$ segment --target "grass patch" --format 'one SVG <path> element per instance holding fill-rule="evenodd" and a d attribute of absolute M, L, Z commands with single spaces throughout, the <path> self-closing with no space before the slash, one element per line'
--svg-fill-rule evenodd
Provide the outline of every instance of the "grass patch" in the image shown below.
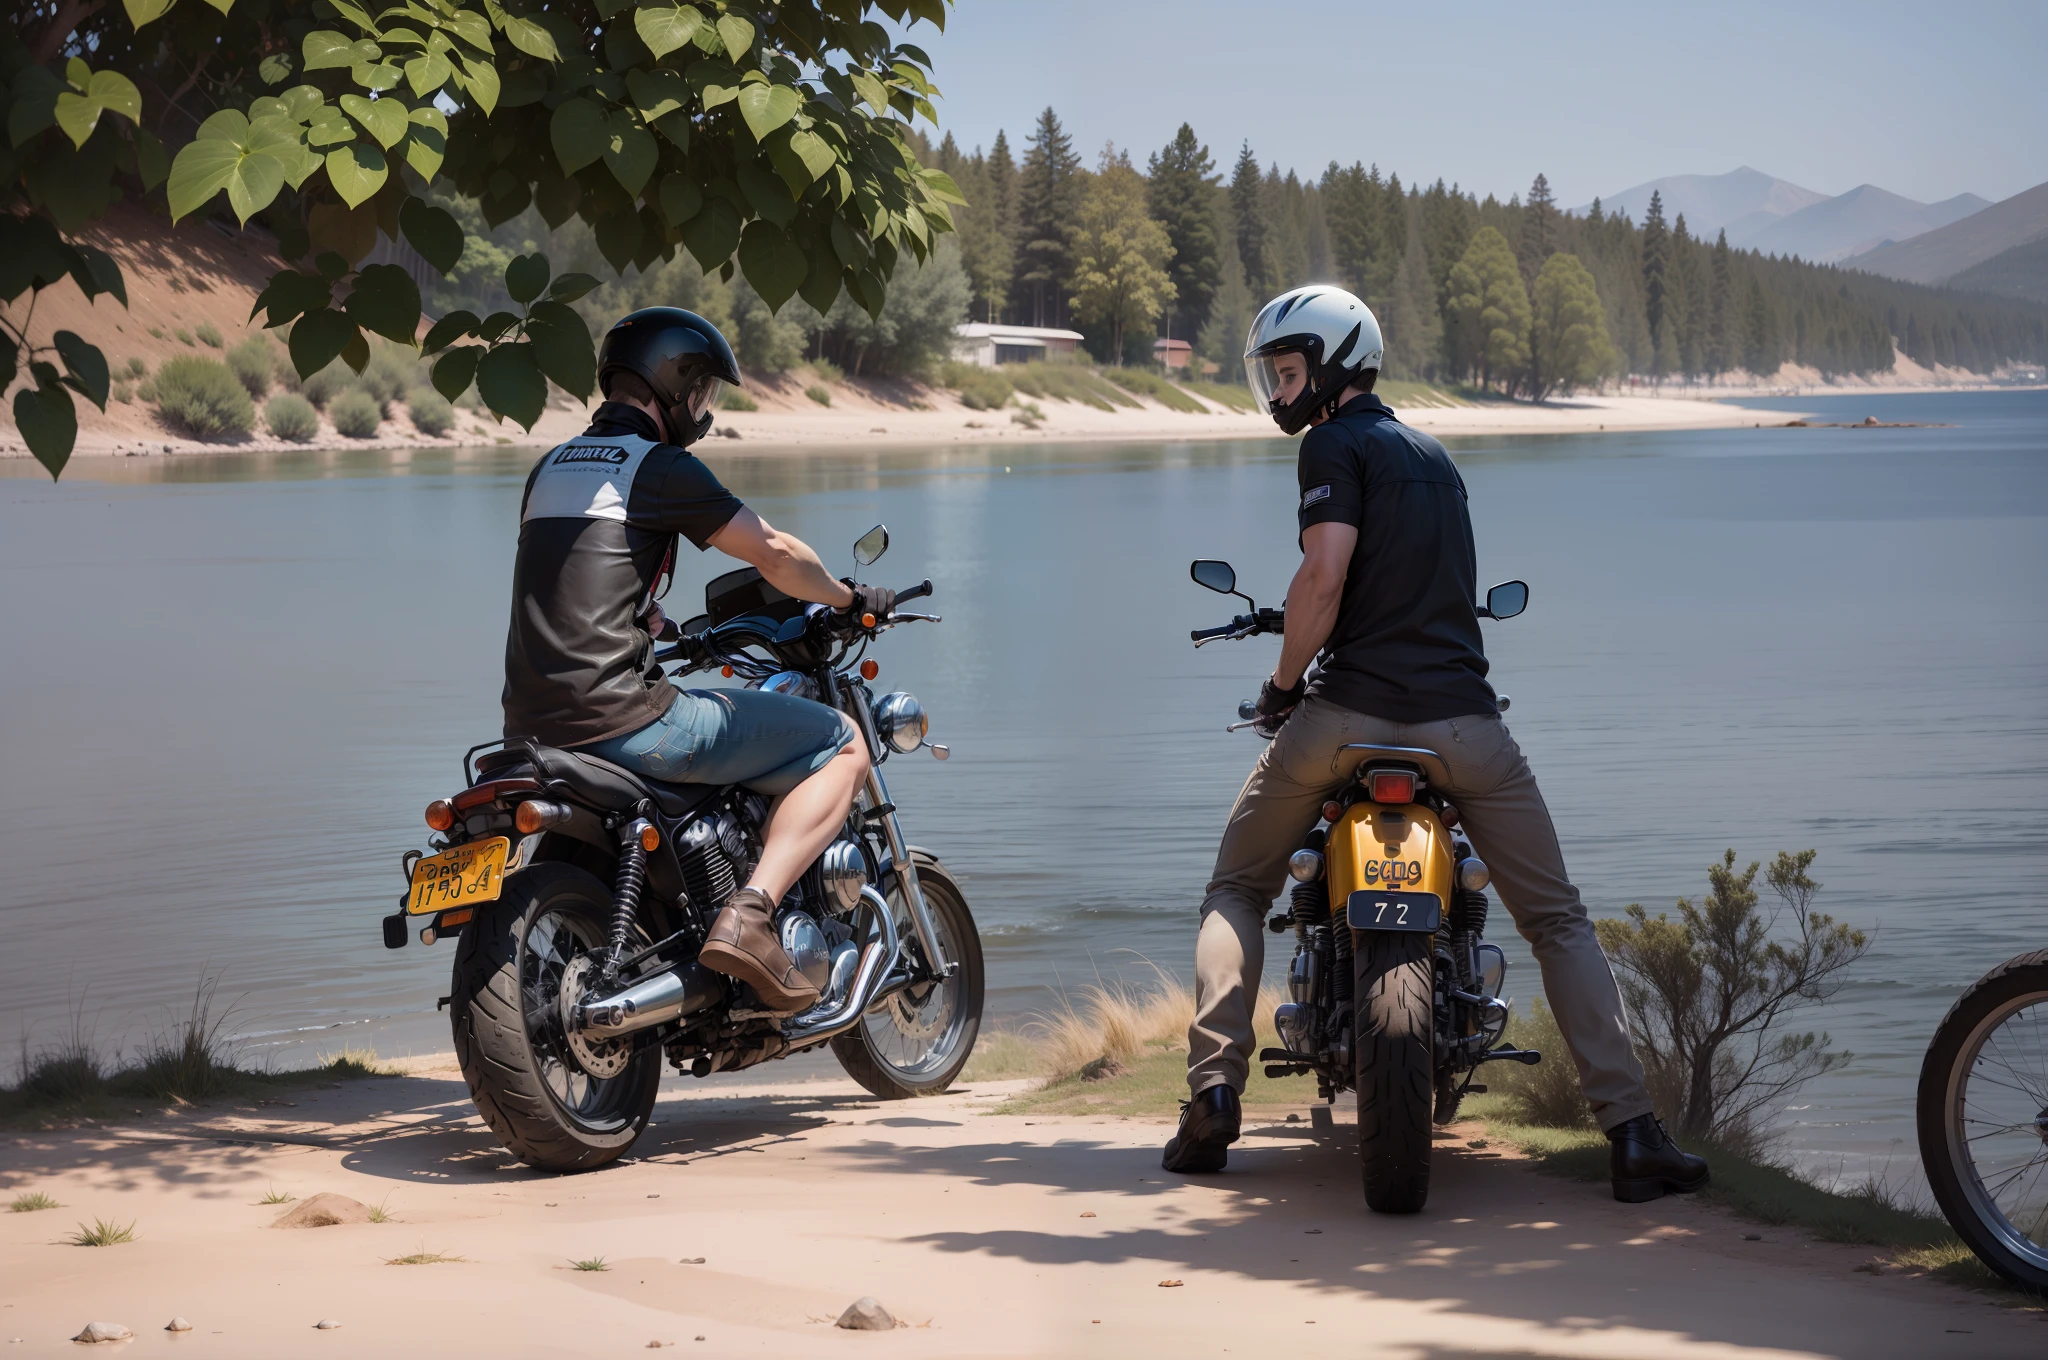
<path fill-rule="evenodd" d="M 1109 382 L 1129 392 L 1150 398 L 1172 410 L 1185 413 L 1206 414 L 1208 409 L 1186 392 L 1160 375 L 1145 369 L 1125 368 L 1113 368 L 1105 371 L 1104 375 Z"/>
<path fill-rule="evenodd" d="M 367 1206 L 368 1222 L 379 1224 L 394 1221 L 388 1207 L 388 1196 L 374 1206 Z"/>
<path fill-rule="evenodd" d="M 451 1263 L 466 1263 L 466 1258 L 458 1255 L 427 1251 L 423 1250 L 407 1255 L 385 1259 L 385 1264 L 395 1266 L 412 1266 Z"/>
<path fill-rule="evenodd" d="M 727 387 L 721 393 L 717 404 L 719 410 L 749 412 L 759 411 L 759 405 L 752 397 L 736 388 Z"/>
<path fill-rule="evenodd" d="M 277 365 L 275 348 L 270 341 L 260 335 L 249 337 L 226 352 L 225 361 L 253 400 L 259 400 L 265 396 L 273 382 Z"/>
<path fill-rule="evenodd" d="M 1207 400 L 1237 411 L 1254 412 L 1258 409 L 1256 400 L 1249 388 L 1238 384 L 1224 384 L 1201 380 L 1190 380 L 1179 383 L 1183 389 Z"/>
<path fill-rule="evenodd" d="M 55 1199 L 43 1192 L 25 1192 L 15 1197 L 9 1204 L 9 1211 L 13 1213 L 27 1213 L 62 1207 Z"/>
<path fill-rule="evenodd" d="M 825 386 L 818 384 L 811 384 L 804 389 L 804 395 L 811 400 L 819 405 L 829 407 L 832 402 L 831 392 Z"/>
<path fill-rule="evenodd" d="M 1017 391 L 1042 399 L 1055 399 L 1078 402 L 1106 412 L 1120 408 L 1139 409 L 1139 403 L 1133 396 L 1098 376 L 1092 369 L 1078 364 L 1034 362 L 1029 364 L 1003 366 L 1002 373 Z"/>
<path fill-rule="evenodd" d="M 1022 402 L 1011 414 L 1011 422 L 1035 431 L 1046 419 L 1042 409 L 1034 403 Z"/>
<path fill-rule="evenodd" d="M 940 368 L 940 385 L 956 392 L 964 406 L 979 411 L 999 409 L 1010 401 L 1015 392 L 1011 383 L 999 370 L 955 361 L 947 361 Z"/>
<path fill-rule="evenodd" d="M 102 1247 L 130 1243 L 136 1240 L 135 1222 L 123 1226 L 106 1219 L 96 1218 L 90 1226 L 80 1222 L 76 1231 L 64 1239 L 67 1244 L 82 1247 Z"/>
<path fill-rule="evenodd" d="M 273 1187 L 266 1192 L 256 1203 L 260 1205 L 276 1205 L 294 1202 L 297 1197 L 289 1192 L 279 1190 Z"/>
<path fill-rule="evenodd" d="M 1375 394 L 1391 407 L 1461 407 L 1471 405 L 1471 401 L 1452 392 L 1421 382 L 1381 377 L 1375 384 Z"/>
<path fill-rule="evenodd" d="M 610 1268 L 604 1257 L 599 1256 L 577 1260 L 572 1260 L 571 1265 L 574 1270 L 585 1272 L 608 1272 Z"/>
<path fill-rule="evenodd" d="M 194 333 L 198 340 L 211 348 L 221 349 L 225 343 L 220 331 L 209 322 L 202 322 L 193 328 Z"/>

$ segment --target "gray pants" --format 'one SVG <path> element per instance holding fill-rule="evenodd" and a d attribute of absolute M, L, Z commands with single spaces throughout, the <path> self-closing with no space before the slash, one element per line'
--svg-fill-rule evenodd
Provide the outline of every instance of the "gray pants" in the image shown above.
<path fill-rule="evenodd" d="M 1641 1067 L 1633 1054 L 1618 990 L 1577 891 L 1568 879 L 1553 825 L 1526 759 L 1497 715 L 1485 714 L 1407 725 L 1356 713 L 1312 696 L 1303 701 L 1263 754 L 1232 809 L 1203 907 L 1196 951 L 1196 1015 L 1189 1032 L 1189 1087 L 1196 1093 L 1219 1083 L 1243 1090 L 1255 1044 L 1252 1012 L 1263 968 L 1266 913 L 1285 882 L 1285 861 L 1319 819 L 1321 804 L 1347 784 L 1353 760 L 1337 764 L 1338 747 L 1357 742 L 1425 748 L 1439 753 L 1450 769 L 1453 786 L 1441 790 L 1459 810 L 1462 829 L 1492 872 L 1492 886 L 1535 955 L 1550 1005 L 1574 1059 L 1594 1116 L 1604 1130 L 1652 1110 Z"/>

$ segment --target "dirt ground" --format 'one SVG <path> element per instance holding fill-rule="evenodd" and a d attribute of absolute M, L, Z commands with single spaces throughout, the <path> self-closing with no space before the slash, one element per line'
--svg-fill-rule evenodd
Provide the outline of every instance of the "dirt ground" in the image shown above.
<path fill-rule="evenodd" d="M 633 1158 L 575 1178 L 536 1175 L 511 1160 L 475 1119 L 459 1076 L 446 1059 L 416 1064 L 409 1075 L 310 1090 L 264 1106 L 200 1108 L 123 1127 L 9 1137 L 0 1147 L 0 1187 L 52 1194 L 63 1208 L 0 1216 L 0 1336 L 13 1356 L 76 1354 L 71 1338 L 93 1319 L 132 1327 L 134 1352 L 211 1356 L 619 1356 L 672 1345 L 697 1356 L 1382 1356 L 1413 1360 L 1531 1357 L 2037 1357 L 2048 1352 L 2043 1314 L 2012 1311 L 1940 1282 L 1859 1273 L 1868 1250 L 1817 1243 L 1680 1200 L 1623 1207 L 1597 1187 L 1542 1177 L 1460 1127 L 1441 1136 L 1428 1212 L 1403 1219 L 1363 1211 L 1349 1120 L 1321 1128 L 1305 1109 L 1254 1111 L 1226 1175 L 1183 1179 L 1157 1169 L 1165 1125 L 1139 1120 L 989 1114 L 1017 1084 L 983 1084 L 919 1103 L 880 1104 L 847 1082 L 778 1064 L 754 1087 L 672 1080 Z M 268 1227 L 289 1205 L 257 1203 L 269 1192 L 342 1194 L 389 1211 L 389 1221 L 293 1231 Z M 904 1325 L 889 1335 L 835 1329 L 831 1321 L 862 1295 L 877 1297 Z M 134 1221 L 137 1241 L 101 1249 L 63 1244 L 78 1220 Z M 462 1257 L 435 1265 L 385 1264 L 416 1252 Z M 160 1330 L 176 1314 L 193 1323 L 182 1336 Z"/>

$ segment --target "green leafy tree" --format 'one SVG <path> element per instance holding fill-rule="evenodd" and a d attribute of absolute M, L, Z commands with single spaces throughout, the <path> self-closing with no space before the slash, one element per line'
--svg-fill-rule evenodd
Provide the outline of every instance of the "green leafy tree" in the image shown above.
<path fill-rule="evenodd" d="M 1402 256 L 1383 321 L 1385 354 L 1384 373 L 1397 378 L 1420 379 L 1432 375 L 1437 369 L 1443 338 L 1443 326 L 1429 272 L 1419 203 L 1406 205 L 1408 222 Z"/>
<path fill-rule="evenodd" d="M 1531 309 L 1515 257 L 1504 236 L 1490 225 L 1476 231 L 1463 257 L 1451 270 L 1446 323 L 1453 334 L 1458 366 L 1483 386 L 1501 385 L 1503 391 L 1511 391 L 1527 365 Z"/>
<path fill-rule="evenodd" d="M 1242 145 L 1229 186 L 1229 197 L 1238 256 L 1247 288 L 1261 303 L 1277 290 L 1275 270 L 1269 253 L 1269 232 L 1262 192 L 1263 186 L 1261 172 L 1247 142 Z"/>
<path fill-rule="evenodd" d="M 1206 321 L 1221 278 L 1219 227 L 1217 219 L 1215 166 L 1206 147 L 1199 143 L 1190 125 L 1183 122 L 1172 142 L 1149 158 L 1147 199 L 1150 215 L 1164 227 L 1173 252 L 1169 274 L 1176 291 L 1170 315 L 1181 323 L 1173 328 L 1184 339 L 1198 334 Z"/>
<path fill-rule="evenodd" d="M 1534 400 L 1543 401 L 1551 394 L 1598 382 L 1616 357 L 1607 334 L 1603 307 L 1593 277 L 1574 254 L 1554 253 L 1539 271 L 1531 295 L 1531 318 L 1527 387 Z"/>
<path fill-rule="evenodd" d="M 1018 179 L 1017 195 L 1019 284 L 1031 295 L 1033 325 L 1058 324 L 1072 271 L 1071 234 L 1079 213 L 1085 185 L 1079 156 L 1051 107 L 1044 109 L 1030 138 Z"/>
<path fill-rule="evenodd" d="M 942 240 L 924 263 L 901 270 L 879 315 L 874 317 L 842 296 L 822 324 L 819 350 L 853 376 L 907 376 L 929 373 L 949 355 L 956 326 L 966 317 L 972 289 L 961 261 L 965 245 Z"/>
<path fill-rule="evenodd" d="M 121 12 L 89 0 L 18 7 L 3 62 L 10 99 L 8 246 L 23 245 L 36 263 L 0 281 L 0 302 L 64 278 L 122 296 L 111 262 L 64 239 L 115 200 L 165 190 L 172 220 L 223 206 L 239 221 L 262 220 L 295 267 L 275 275 L 257 303 L 272 328 L 289 327 L 292 362 L 306 376 L 338 357 L 361 372 L 373 333 L 438 354 L 433 383 L 451 400 L 474 385 L 487 407 L 530 428 L 545 403 L 547 381 L 586 397 L 595 383 L 594 341 L 571 303 L 598 283 L 586 274 L 557 275 L 539 251 L 508 260 L 503 281 L 514 310 L 442 316 L 420 341 L 420 292 L 397 265 L 364 264 L 379 236 L 408 242 L 444 276 L 458 265 L 467 242 L 460 222 L 430 198 L 439 189 L 474 202 L 492 225 L 535 205 L 551 229 L 581 217 L 614 272 L 688 253 L 729 278 L 736 267 L 772 311 L 797 295 L 822 312 L 844 291 L 876 313 L 900 257 L 925 258 L 961 196 L 949 176 L 918 163 L 908 140 L 913 118 L 937 122 L 929 57 L 868 17 L 944 25 L 945 0 L 793 0 L 771 7 L 721 0 L 553 0 L 507 8 L 496 0 L 414 0 L 374 11 L 347 0 L 283 7 L 261 0 L 124 0 Z M 81 341 L 52 341 L 70 374 L 28 355 L 36 384 L 16 418 L 54 476 L 76 436 L 65 387 L 102 402 L 104 362 Z M 141 91 L 163 93 L 153 131 Z M 27 340 L 25 325 L 5 349 L 14 360 Z M 163 141 L 185 141 L 166 168 Z"/>
<path fill-rule="evenodd" d="M 940 167 L 953 175 L 969 203 L 955 211 L 961 262 L 972 287 L 975 313 L 983 320 L 992 322 L 1007 303 L 1016 269 L 1015 252 L 1014 170 L 1005 137 L 999 130 L 993 155 L 960 158 L 958 171 L 946 166 L 944 153 L 952 138 L 942 145 Z"/>
<path fill-rule="evenodd" d="M 1166 269 L 1174 254 L 1165 228 L 1147 214 L 1146 185 L 1126 156 L 1105 151 L 1102 164 L 1090 183 L 1073 236 L 1074 258 L 1073 307 L 1080 320 L 1109 326 L 1111 364 L 1121 366 L 1125 332 L 1153 321 L 1175 297 L 1175 286 Z"/>

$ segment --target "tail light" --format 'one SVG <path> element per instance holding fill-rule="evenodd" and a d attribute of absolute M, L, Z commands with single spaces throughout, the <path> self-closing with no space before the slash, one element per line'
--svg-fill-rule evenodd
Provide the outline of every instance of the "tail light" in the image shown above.
<path fill-rule="evenodd" d="M 445 799 L 437 799 L 429 804 L 425 810 L 424 817 L 426 823 L 433 831 L 446 832 L 454 826 L 456 818 L 456 812 L 452 803 Z"/>
<path fill-rule="evenodd" d="M 1403 805 L 1413 803 L 1417 787 L 1417 777 L 1413 772 L 1401 770 L 1371 770 L 1366 775 L 1367 794 L 1370 800 L 1378 804 Z"/>

